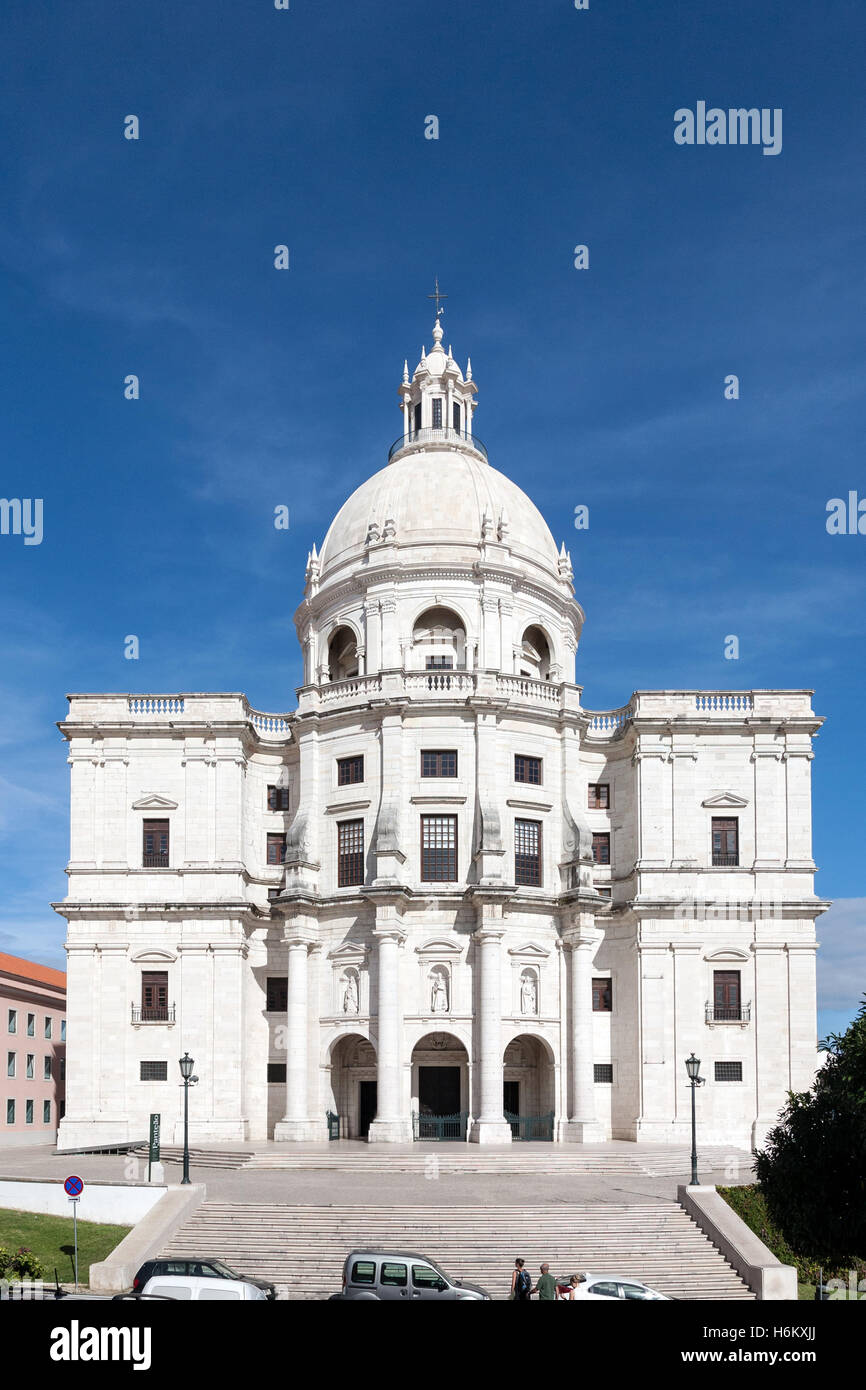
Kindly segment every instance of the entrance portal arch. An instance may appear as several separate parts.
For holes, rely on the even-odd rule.
[[[360,1034],[347,1033],[336,1039],[330,1049],[330,1076],[331,1108],[340,1118],[340,1134],[342,1138],[366,1138],[370,1123],[375,1118],[377,1098],[376,1087],[376,1051],[371,1041]]]
[[[426,1034],[418,1040],[412,1052],[411,1069],[413,1132],[416,1139],[442,1139],[465,1140],[470,1109],[470,1080],[469,1057],[463,1042],[451,1033],[437,1031]]]
[[[504,1055],[504,1111],[511,1126],[513,1139],[535,1139],[552,1140],[554,1136],[555,1088],[555,1066],[553,1053],[548,1043],[536,1035],[525,1033],[514,1037],[506,1047]]]

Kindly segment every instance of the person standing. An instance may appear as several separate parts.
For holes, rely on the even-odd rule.
[[[549,1263],[543,1263],[540,1268],[540,1277],[536,1286],[532,1291],[533,1295],[538,1295],[539,1301],[557,1301],[557,1293],[555,1279],[549,1272]]]
[[[512,1276],[511,1287],[511,1300],[516,1301],[529,1301],[531,1296],[531,1278],[525,1267],[525,1261],[521,1258],[517,1258]]]

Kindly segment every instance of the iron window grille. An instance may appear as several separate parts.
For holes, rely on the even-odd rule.
[[[168,1065],[167,1061],[150,1060],[140,1062],[140,1080],[145,1081],[166,1081],[168,1077],[167,1069]]]
[[[542,762],[540,758],[521,755],[515,755],[514,764],[514,782],[536,785],[542,785]]]
[[[613,1064],[594,1064],[594,1082],[598,1084],[613,1084]]]
[[[271,1084],[285,1084],[287,1069],[286,1063],[267,1063],[267,1082]]]
[[[427,882],[453,882],[457,880],[457,817],[453,815],[422,815],[421,820],[421,880]]]
[[[716,1061],[714,1064],[714,1071],[715,1081],[720,1082],[741,1082],[743,1078],[742,1066],[742,1062],[726,1061]]]
[[[515,820],[515,884],[541,887],[542,879],[541,846],[542,827],[540,822],[529,820]]]
[[[342,887],[363,885],[364,881],[364,819],[357,819],[338,823],[338,886]]]
[[[287,1012],[287,994],[288,982],[285,976],[267,977],[266,994],[266,1012]]]

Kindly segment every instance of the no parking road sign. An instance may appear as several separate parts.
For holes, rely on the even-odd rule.
[[[72,1175],[65,1180],[64,1185],[64,1189],[67,1195],[71,1198],[79,1198],[83,1190],[84,1182],[78,1175]]]

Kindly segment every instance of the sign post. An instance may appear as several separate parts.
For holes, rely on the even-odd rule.
[[[151,1182],[151,1167],[154,1162],[158,1163],[160,1158],[160,1129],[161,1115],[153,1112],[150,1116],[149,1149],[148,1154],[148,1182]]]
[[[78,1292],[78,1257],[77,1234],[77,1208],[84,1185],[83,1181],[78,1175],[72,1175],[65,1180],[64,1189],[72,1204],[73,1210],[74,1242],[74,1277],[75,1291]]]

